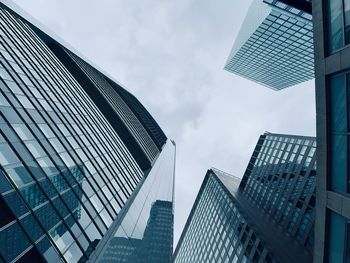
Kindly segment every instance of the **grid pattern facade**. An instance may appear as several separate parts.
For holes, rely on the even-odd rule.
[[[314,262],[343,263],[349,262],[350,258],[350,194],[349,173],[350,169],[349,162],[349,131],[350,123],[349,119],[350,113],[349,109],[350,85],[350,0],[326,0],[324,1],[313,1],[315,50],[316,77],[317,133],[317,158],[318,162],[317,169],[318,177],[316,189],[316,213]]]
[[[71,52],[67,50],[66,51],[73,60],[81,69],[85,74],[93,83],[120,118],[132,134],[150,161],[153,162],[159,151],[155,143],[139,120],[128,106],[114,89],[105,78],[104,76],[83,60]]]
[[[297,16],[299,16],[303,18],[311,21],[312,19],[312,14],[309,13],[304,11],[305,10],[299,10],[301,9],[289,5],[279,0],[262,0],[266,3],[278,8],[286,11]],[[303,1],[311,3],[311,0],[299,0],[294,2],[301,2]]]
[[[129,107],[137,117],[143,125],[160,150],[165,143],[167,138],[167,137],[159,126],[157,122],[155,121],[151,115],[138,100],[135,96],[120,86],[114,83],[112,86],[116,91],[128,105]]]
[[[299,19],[295,16],[289,16],[285,12],[281,12],[277,9],[272,9],[270,13],[238,51],[231,55],[225,66],[225,70],[234,73],[275,90],[280,90],[314,78],[314,61],[313,38],[313,27],[311,21],[303,19]]]
[[[238,205],[232,195],[223,184],[217,175],[218,171],[209,170],[205,178],[190,214],[184,230],[177,246],[174,256],[174,263],[197,262],[265,262],[276,262],[269,253],[267,249],[259,238],[247,222]],[[226,180],[231,180],[231,185],[236,184],[238,188],[237,178],[228,177],[224,174],[220,174],[221,177],[226,177]]]
[[[0,136],[0,262],[37,262],[41,261],[58,262],[85,262],[93,249],[106,232],[142,178],[143,173],[117,134],[83,89],[60,62],[27,24],[0,6],[0,123],[1,127]]]
[[[296,240],[312,255],[314,240],[314,234],[313,230],[315,217],[315,205],[316,157],[315,153],[316,149],[316,142],[315,138],[309,137],[293,136],[270,134],[266,134],[261,136],[249,164],[243,180],[245,183],[241,185],[243,190],[243,194],[247,197],[250,202],[267,214],[289,234],[292,238]]]

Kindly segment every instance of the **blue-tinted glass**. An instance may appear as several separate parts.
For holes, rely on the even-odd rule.
[[[345,263],[350,263],[350,223],[347,223],[346,226],[346,239],[345,256]]]
[[[32,214],[30,214],[20,220],[24,228],[33,241],[35,241],[44,234],[42,230],[35,219],[34,218]]]
[[[328,44],[329,52],[331,53],[336,50],[344,46],[344,28],[343,22],[344,24],[343,11],[343,0],[328,0],[328,10],[327,14],[328,30],[329,30],[328,35]]]
[[[344,0],[344,11],[345,29],[345,44],[350,44],[350,0]]]
[[[347,128],[347,123],[346,118],[347,114],[346,107],[346,92],[345,79],[345,75],[338,75],[330,79],[330,104],[331,132],[346,132]]]
[[[329,234],[328,257],[328,262],[331,263],[339,263],[343,262],[344,256],[344,245],[345,237],[346,223],[344,218],[340,215],[334,212],[330,211],[329,216]]]
[[[24,234],[22,230],[19,226],[18,223],[15,223],[10,226],[4,229],[0,232],[0,252],[5,259],[10,262],[21,253],[28,247],[30,246],[30,242]]]
[[[17,192],[12,192],[10,193],[3,196],[3,197],[13,212],[16,216],[17,217],[19,217],[28,212],[28,208],[27,207],[24,203],[22,199],[20,197]]]
[[[347,136],[343,135],[332,135],[331,140],[331,176],[330,180],[331,186],[331,190],[343,192],[347,192],[347,160],[346,156],[347,152]]]
[[[0,164],[2,165],[6,165],[12,163],[18,162],[19,160],[14,152],[9,146],[7,143],[1,143],[0,146]]]
[[[38,243],[37,248],[48,262],[58,262],[59,258],[58,252],[56,251],[48,239],[48,238],[45,237],[43,240]]]
[[[7,179],[3,171],[0,170],[0,193],[3,193],[10,190],[11,188],[12,190],[12,187],[8,180]]]

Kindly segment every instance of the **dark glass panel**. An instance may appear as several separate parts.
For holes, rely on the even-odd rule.
[[[40,252],[47,261],[48,262],[59,262],[59,257],[58,253],[48,239],[48,238],[45,237],[43,240],[38,243],[37,247]]]
[[[344,46],[344,29],[343,20],[344,22],[343,13],[343,0],[328,0],[327,10],[328,34],[327,39],[328,37],[328,48],[330,53]]]
[[[8,204],[12,211],[16,216],[17,217],[19,217],[28,212],[28,208],[20,197],[17,192],[12,192],[3,196],[7,204]]]
[[[350,44],[350,0],[344,0],[344,14],[345,32],[345,45]]]
[[[21,223],[26,232],[30,237],[33,241],[35,241],[44,234],[41,228],[36,220],[32,214],[30,214],[20,220]]]
[[[15,219],[15,217],[4,200],[3,199],[1,195],[0,197],[0,228],[1,228]]]
[[[17,261],[15,262],[20,263],[26,263],[31,262],[40,263],[44,263],[46,262],[38,251],[35,247],[34,247],[27,252]]]
[[[332,211],[329,211],[328,235],[328,263],[338,263],[343,262],[344,256],[344,249],[345,233],[346,223],[344,218],[340,215]]]
[[[19,226],[18,223],[14,223],[0,232],[0,252],[5,259],[10,262],[13,260],[21,253],[27,248],[30,246],[30,242],[26,236],[25,235],[23,231]]]

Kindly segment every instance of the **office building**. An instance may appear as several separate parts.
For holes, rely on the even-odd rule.
[[[317,169],[317,190],[314,262],[344,263],[350,261],[350,215],[349,146],[349,126],[350,68],[350,0],[326,0],[324,1],[313,1],[313,16],[315,47],[316,102],[317,126],[317,158],[318,162]]]
[[[224,69],[238,75],[275,90],[280,90],[314,78],[314,66],[313,33],[311,10],[311,1],[305,0],[297,0],[293,1],[285,0],[254,0],[251,6],[236,38],[232,49],[225,65]]]
[[[314,241],[313,234],[315,215],[315,159],[316,143],[315,138],[309,137],[273,134],[267,133],[260,136],[254,151],[242,180],[213,168],[208,170],[175,251],[174,256],[174,263],[198,262],[312,262],[313,247]]]
[[[135,262],[134,258],[149,258],[157,262],[169,262],[172,249],[175,143],[169,140],[149,113],[136,98],[111,77],[47,30],[9,0],[1,0],[0,5],[0,195],[0,262],[103,262],[103,257],[108,257],[109,248],[121,238],[125,239],[122,247],[128,246],[130,257],[123,256],[122,262]]]

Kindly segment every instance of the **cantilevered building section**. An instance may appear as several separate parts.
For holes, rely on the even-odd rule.
[[[260,137],[242,180],[215,169],[208,170],[182,234],[174,254],[175,263],[196,262],[276,262],[293,263],[312,262],[313,246],[313,232],[315,212],[315,138],[309,137],[283,135],[266,133]]]
[[[145,258],[152,262],[170,263],[173,238],[173,199],[175,152],[175,143],[169,140],[151,115],[135,97],[109,76],[41,26],[10,1],[0,0],[0,262],[105,262],[111,259],[115,262],[119,259],[123,262],[136,262]]]
[[[268,87],[275,90],[280,90],[314,78],[313,33],[311,10],[311,2],[306,0],[296,0],[292,1],[288,0],[254,0],[243,23],[234,44],[225,66],[225,70],[241,76]]]

